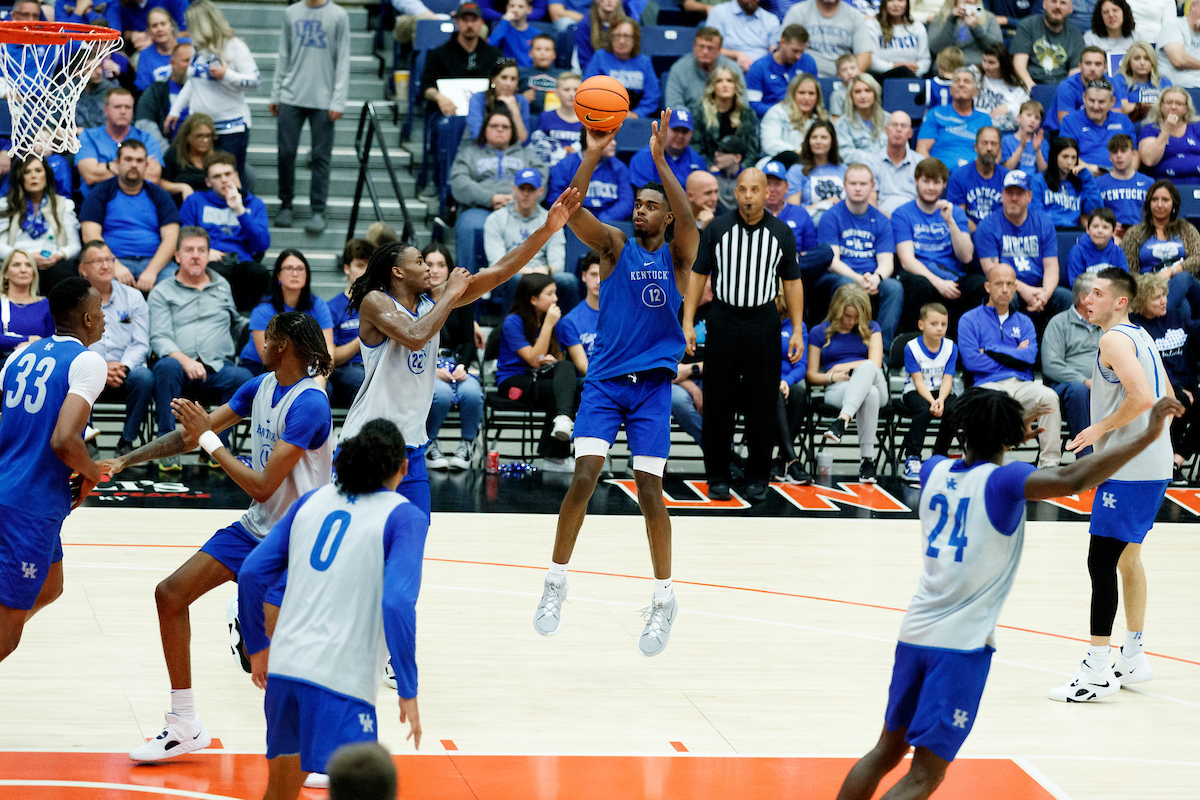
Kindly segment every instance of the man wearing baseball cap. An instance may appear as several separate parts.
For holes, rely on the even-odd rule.
[[[815,225],[804,206],[786,203],[787,189],[787,170],[779,161],[770,161],[762,167],[767,183],[765,210],[787,224],[794,234],[802,277],[815,279],[826,272],[832,260],[832,249],[826,244],[819,244]],[[810,289],[806,285],[806,296],[811,297]]]
[[[681,186],[686,186],[688,175],[695,170],[707,170],[707,163],[690,145],[693,134],[693,119],[690,110],[683,108],[671,110],[664,154],[665,160],[680,182]],[[630,182],[635,189],[649,182],[658,182],[658,176],[648,144],[634,155],[630,163]]]
[[[717,178],[719,187],[719,203],[729,208],[736,207],[738,203],[735,194],[738,177],[742,170],[742,163],[745,155],[744,144],[739,138],[733,135],[727,135],[720,138],[715,147],[710,171]]]
[[[1049,215],[1031,215],[1028,208],[1032,198],[1030,178],[1024,170],[1012,170],[1005,176],[1002,194],[1003,213],[992,213],[979,224],[975,236],[975,244],[985,278],[997,264],[1005,264],[1016,272],[1016,301],[1020,309],[1030,315],[1042,328],[1050,318],[1072,306],[1070,291],[1059,286],[1059,266],[1056,231]]]
[[[444,44],[429,51],[421,81],[423,95],[429,104],[427,113],[437,111],[446,116],[456,115],[457,109],[455,103],[437,90],[437,80],[445,78],[488,78],[492,67],[503,56],[499,49],[488,44],[482,36],[483,21],[479,4],[473,0],[463,0],[454,14],[457,33]]]
[[[543,180],[536,169],[523,169],[518,172],[514,180],[513,201],[488,215],[484,227],[484,249],[489,266],[494,264],[527,239],[545,222],[548,212],[538,203],[543,193]],[[580,288],[578,278],[564,271],[565,249],[565,233],[558,230],[516,275],[492,291],[503,307],[507,308],[523,275],[534,272],[553,275],[558,293],[558,305],[565,315],[579,302]]]

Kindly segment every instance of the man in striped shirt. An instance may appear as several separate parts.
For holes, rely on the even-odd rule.
[[[730,459],[736,411],[741,410],[746,421],[745,440],[749,448],[746,499],[757,503],[767,497],[776,397],[780,380],[779,344],[782,326],[774,302],[781,281],[795,332],[789,343],[788,358],[795,364],[803,351],[802,327],[804,300],[794,235],[788,225],[764,210],[768,185],[763,171],[749,168],[740,174],[736,189],[737,209],[712,221],[703,232],[685,302],[682,323],[689,355],[694,353],[696,340],[694,320],[709,275],[712,280],[713,302],[707,318],[706,356],[703,395],[704,414],[702,436],[709,497],[715,500],[730,499]]]

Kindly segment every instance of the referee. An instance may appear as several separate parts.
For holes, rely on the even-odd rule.
[[[746,499],[756,503],[766,498],[780,378],[780,350],[781,324],[774,302],[780,279],[795,332],[789,342],[789,358],[794,364],[802,355],[803,290],[794,234],[787,224],[765,211],[767,184],[763,171],[751,168],[739,174],[735,193],[738,209],[715,219],[704,229],[685,300],[682,324],[689,354],[695,353],[695,315],[703,295],[707,276],[711,276],[714,299],[706,321],[706,360],[704,366],[702,443],[710,500],[729,500],[730,466],[736,412],[740,409],[744,415],[749,456],[746,469]]]

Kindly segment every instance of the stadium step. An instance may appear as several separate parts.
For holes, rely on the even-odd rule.
[[[262,115],[254,114],[252,118],[252,131],[250,147],[270,147],[274,149],[277,141],[277,119],[268,115],[265,111]],[[335,124],[334,135],[334,148],[345,148],[349,153],[353,150],[361,106],[361,104],[352,110],[348,108],[344,117]],[[399,154],[399,126],[391,124],[390,106],[376,106],[382,125],[380,132],[394,160]],[[302,147],[307,147],[311,141],[311,128],[306,123],[301,130],[300,143]]]
[[[277,26],[268,28],[256,27],[239,28],[235,27],[236,35],[245,42],[252,52],[277,52],[278,46],[278,40],[281,28]],[[374,52],[375,35],[373,31],[366,31],[365,26],[360,29],[352,28],[350,46],[351,55],[368,56]],[[258,21],[260,25],[268,19],[282,20],[283,14],[268,14]]]
[[[245,29],[262,28],[266,23],[280,21],[287,5],[270,3],[227,3],[221,2],[220,7],[227,20],[240,37]],[[365,31],[367,27],[368,12],[363,6],[341,4],[348,13],[351,31]]]
[[[331,169],[329,189],[329,197],[353,198],[359,175],[357,169],[336,169]],[[265,199],[277,196],[279,183],[277,172],[269,166],[256,166],[254,189],[255,194]],[[386,170],[377,169],[370,171],[377,192],[383,197],[394,199],[394,193]],[[302,162],[298,162],[295,174],[295,193],[300,196],[308,196],[312,182],[311,175],[304,166]],[[414,178],[408,174],[407,170],[402,170],[397,175],[406,203],[415,196]],[[364,203],[370,202],[365,186],[364,188]]]

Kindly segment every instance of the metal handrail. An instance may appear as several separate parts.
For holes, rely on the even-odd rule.
[[[347,239],[354,237],[364,185],[369,193],[377,221],[386,222],[371,172],[369,162],[373,141],[377,142],[403,217],[403,227],[400,237],[401,241],[415,244],[415,232],[391,158],[383,136],[378,116],[373,102],[366,102],[363,106],[356,133],[355,148],[359,164],[359,170],[349,224]]]

